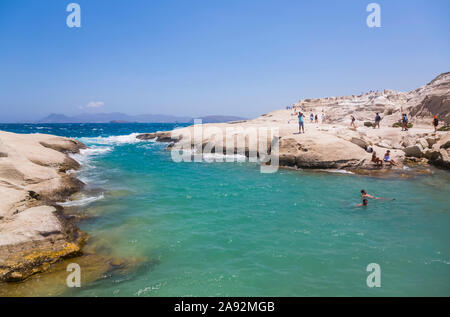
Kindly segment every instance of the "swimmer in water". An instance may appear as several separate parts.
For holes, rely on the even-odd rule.
[[[368,201],[367,199],[363,199],[363,202],[362,203],[355,206],[356,207],[367,207],[368,205]]]
[[[395,198],[393,199],[378,197],[373,196],[368,194],[367,193],[363,188],[361,191],[361,198],[363,199],[372,198],[370,199],[386,200],[395,200]]]
[[[376,197],[373,196],[368,194],[367,193],[363,188],[361,191],[361,197],[362,199],[367,198],[375,199]]]

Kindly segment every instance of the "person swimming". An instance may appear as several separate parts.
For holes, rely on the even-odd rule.
[[[367,207],[368,205],[368,201],[367,199],[363,199],[363,202],[362,203],[355,206],[356,207]]]
[[[375,197],[371,195],[367,194],[367,193],[363,188],[361,191],[361,197],[362,199],[366,198],[370,198],[375,199]]]
[[[395,197],[394,199],[388,198],[377,197],[370,195],[363,189],[361,191],[361,199],[368,199],[366,198],[381,200],[395,200]]]

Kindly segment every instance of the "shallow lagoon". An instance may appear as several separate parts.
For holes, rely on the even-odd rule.
[[[450,173],[434,169],[432,176],[419,176],[412,179],[385,179],[335,173],[283,170],[273,174],[261,174],[258,165],[250,163],[173,163],[163,144],[136,141],[133,133],[172,129],[175,125],[141,124],[72,124],[68,125],[1,125],[0,129],[25,133],[41,132],[76,137],[94,148],[78,159],[85,165],[78,176],[88,184],[88,191],[77,204],[80,211],[92,217],[80,223],[81,228],[91,235],[90,244],[104,243],[110,255],[145,259],[145,263],[125,274],[114,274],[62,294],[77,296],[418,296],[450,296],[450,264],[449,206]],[[369,288],[366,284],[366,265],[377,262],[381,267],[382,288]],[[355,208],[362,187],[375,196],[395,198],[395,201],[371,200],[368,208]],[[32,285],[39,289],[39,282]]]

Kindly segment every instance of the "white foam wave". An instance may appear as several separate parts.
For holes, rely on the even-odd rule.
[[[210,153],[208,154],[203,154],[202,156],[205,161],[214,161],[219,162],[223,161],[228,162],[245,162],[247,158],[245,155],[239,154],[231,154],[231,155],[216,153]]]
[[[70,200],[65,202],[61,202],[57,203],[58,205],[66,207],[73,206],[84,206],[96,201],[100,200],[104,198],[104,194],[102,193],[101,195],[92,197],[88,197],[84,195],[82,195],[80,199],[74,200]]]
[[[133,134],[125,135],[114,136],[102,137],[86,137],[80,138],[80,141],[87,144],[111,145],[129,144],[141,142],[142,141],[136,138],[139,134],[140,133],[131,133]]]
[[[207,162],[245,162],[247,158],[245,155],[239,154],[233,154],[211,153],[202,153],[201,155],[203,160]],[[183,149],[179,151],[179,152],[181,156],[187,156],[200,155],[200,153],[194,149]],[[176,148],[174,151],[178,151]]]
[[[81,165],[85,165],[89,160],[92,156],[101,155],[111,151],[113,149],[110,147],[104,147],[92,146],[86,149],[82,149],[81,148],[80,153],[74,154],[69,155],[74,159]]]
[[[320,169],[320,171],[322,171],[332,173],[349,174],[354,174],[353,172],[341,169]]]

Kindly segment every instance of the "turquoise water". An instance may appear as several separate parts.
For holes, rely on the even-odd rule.
[[[88,189],[95,189],[88,198],[80,202],[80,210],[96,216],[81,223],[81,228],[90,234],[93,240],[107,240],[115,254],[127,257],[145,257],[149,261],[125,276],[111,276],[66,293],[75,296],[420,296],[450,296],[450,212],[449,208],[450,176],[448,172],[435,170],[432,176],[420,176],[413,179],[383,179],[336,173],[284,170],[274,174],[261,174],[257,163],[173,163],[165,144],[137,141],[132,133],[172,129],[174,124],[91,125],[0,125],[0,129],[18,132],[41,132],[76,137],[93,148],[78,158],[84,165],[78,176],[88,184]],[[378,263],[381,268],[381,288],[369,288],[366,284],[368,263]],[[370,200],[368,208],[355,208],[362,188],[377,196],[396,199],[394,201]],[[98,199],[88,204],[89,198]]]

